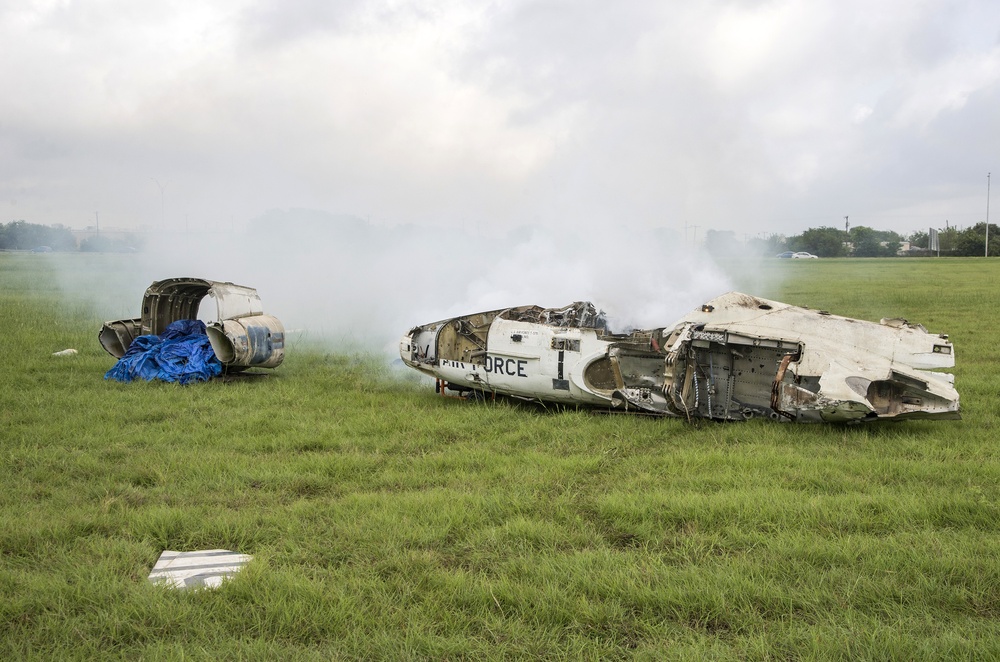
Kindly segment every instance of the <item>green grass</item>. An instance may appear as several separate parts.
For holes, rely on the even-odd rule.
[[[754,294],[867,319],[902,316],[950,335],[957,349],[956,381],[965,420],[848,427],[779,425],[762,421],[725,425],[544,410],[501,403],[474,405],[435,396],[429,384],[388,368],[380,357],[296,346],[283,366],[266,378],[190,385],[108,383],[101,376],[113,363],[95,341],[103,314],[65,300],[46,256],[0,255],[0,326],[5,364],[0,376],[0,645],[1,659],[459,659],[463,658],[676,659],[862,659],[997,658],[1000,650],[1000,468],[995,432],[1000,261],[976,259],[767,261],[754,277]],[[254,555],[251,565],[217,591],[179,592],[148,584],[146,576],[161,551],[226,548]],[[51,357],[66,346],[81,350],[76,357]]]

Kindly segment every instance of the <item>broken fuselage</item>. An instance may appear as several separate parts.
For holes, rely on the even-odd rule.
[[[716,298],[669,326],[618,334],[609,332],[603,316],[587,301],[558,309],[524,306],[468,315],[416,327],[400,341],[400,355],[406,364],[437,379],[440,390],[468,395],[499,394],[540,401],[689,418],[744,420],[756,417],[799,422],[858,422],[879,419],[959,419],[959,397],[950,374],[933,371],[954,366],[954,350],[946,335],[929,334],[923,327],[897,319],[872,323],[732,292]]]
[[[279,319],[264,313],[259,295],[254,288],[223,282],[194,278],[174,278],[153,282],[145,291],[141,306],[141,317],[137,318],[105,322],[99,334],[99,340],[103,348],[116,359],[123,357],[134,339],[141,335],[161,335],[173,321],[198,318],[200,311],[213,319],[207,326],[207,333],[214,353],[227,371],[235,372],[251,368],[275,368],[283,362],[285,329]],[[201,306],[209,301],[215,302],[215,311],[202,311]]]

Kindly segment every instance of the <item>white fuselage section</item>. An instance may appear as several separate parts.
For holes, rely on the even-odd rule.
[[[592,361],[605,357],[610,343],[599,338],[595,329],[557,328],[548,325],[497,318],[491,323],[488,334],[486,353],[476,361],[462,361],[426,356],[435,346],[434,332],[424,332],[417,337],[407,336],[401,340],[401,356],[406,364],[445,381],[453,387],[464,387],[555,402],[590,404],[607,404],[611,397],[588,388],[582,373]],[[410,348],[419,345],[425,354],[424,360],[412,361]]]

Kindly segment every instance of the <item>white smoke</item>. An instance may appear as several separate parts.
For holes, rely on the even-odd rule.
[[[706,300],[733,288],[730,279],[708,256],[670,230],[636,232],[619,226],[582,226],[563,231],[521,228],[499,237],[453,227],[374,226],[359,218],[305,210],[269,211],[238,231],[188,231],[148,237],[145,251],[135,254],[82,257],[63,272],[63,287],[71,295],[88,301],[105,317],[136,317],[145,288],[154,280],[183,276],[228,281],[257,288],[265,311],[280,318],[287,329],[335,347],[388,348],[413,326],[462,314],[528,304],[556,307],[587,299],[606,312],[613,329],[665,326]],[[80,264],[92,265],[81,274]]]

